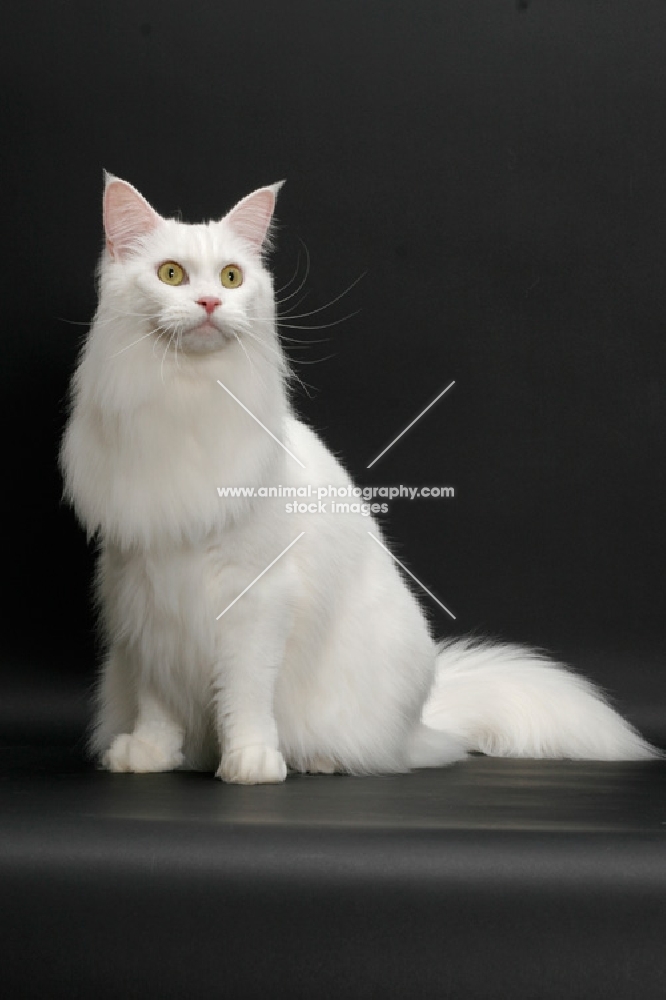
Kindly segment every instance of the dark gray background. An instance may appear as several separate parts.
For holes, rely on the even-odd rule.
[[[285,331],[304,340],[327,339],[292,353],[302,378],[314,388],[296,395],[296,407],[345,461],[360,483],[452,484],[456,500],[393,504],[389,532],[396,552],[457,616],[455,623],[424,597],[438,633],[475,632],[535,643],[573,660],[609,688],[641,725],[664,725],[663,621],[664,244],[666,137],[666,10],[661,0],[533,2],[487,0],[183,3],[116,0],[112,4],[27,2],[4,11],[0,50],[3,211],[2,272],[6,616],[1,717],[27,724],[83,717],[82,687],[93,678],[93,622],[88,600],[92,553],[61,500],[56,456],[69,378],[85,326],[95,307],[94,270],[101,243],[102,168],[129,179],[164,215],[179,211],[188,222],[223,214],[241,195],[283,177],[275,268],[279,285],[293,275],[302,239],[312,255],[304,309],[325,305],[361,273],[364,280],[312,323],[360,314],[325,331]],[[365,465],[453,378],[457,386],[368,473]]]

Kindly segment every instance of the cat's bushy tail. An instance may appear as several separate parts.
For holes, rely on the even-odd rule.
[[[440,644],[434,686],[423,710],[422,719],[426,726],[459,743],[468,751],[478,751],[491,756],[570,758],[606,760],[640,760],[663,756],[611,707],[602,692],[590,682],[539,652],[513,645],[462,639]],[[414,767],[425,766],[426,746],[435,740],[431,731],[428,739],[419,740],[419,750],[414,755]]]

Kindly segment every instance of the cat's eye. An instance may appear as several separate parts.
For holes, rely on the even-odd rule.
[[[240,286],[243,281],[243,274],[241,268],[236,265],[228,265],[220,272],[220,278],[222,285],[226,288],[235,288]]]
[[[182,284],[186,278],[185,270],[176,261],[165,261],[158,269],[157,273],[160,280],[169,285],[176,286]]]

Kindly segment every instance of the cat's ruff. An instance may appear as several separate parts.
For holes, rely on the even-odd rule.
[[[160,217],[130,184],[107,175],[104,202],[105,248],[99,270],[99,306],[73,378],[71,413],[60,452],[66,491],[90,537],[98,537],[97,595],[107,651],[100,674],[91,747],[101,764],[114,771],[160,771],[177,767],[208,768],[227,782],[282,782],[288,770],[377,774],[448,764],[477,749],[488,754],[630,760],[657,754],[608,704],[599,690],[567,669],[523,648],[465,641],[435,644],[417,601],[388,553],[368,539],[367,530],[384,537],[374,519],[358,514],[286,513],[284,499],[219,498],[217,486],[351,485],[347,473],[314,432],[293,416],[286,391],[287,366],[276,331],[276,307],[271,276],[262,260],[279,184],[252,192],[219,221],[193,226]]]

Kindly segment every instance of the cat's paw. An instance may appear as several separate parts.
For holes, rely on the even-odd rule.
[[[338,766],[336,762],[333,758],[322,755],[315,755],[311,760],[307,768],[308,773],[317,774],[333,774],[338,770]]]
[[[175,769],[182,763],[183,757],[179,750],[175,749],[172,743],[161,743],[157,740],[150,742],[133,734],[119,734],[113,741],[110,747],[102,757],[102,765],[107,769],[114,772],[129,772],[144,773],[165,771]]]
[[[279,751],[263,745],[252,745],[226,753],[223,757],[215,776],[229,783],[249,784],[268,783],[278,783],[284,781],[287,773],[287,769],[283,756]]]

